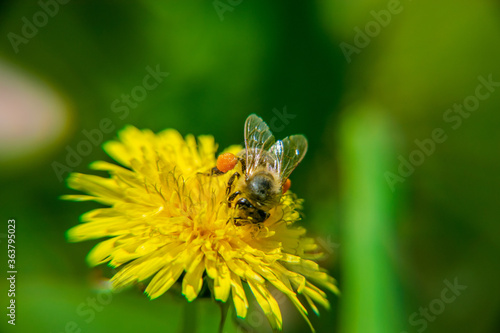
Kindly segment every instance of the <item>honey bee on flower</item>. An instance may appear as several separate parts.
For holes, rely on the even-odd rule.
[[[232,170],[240,163],[243,172],[243,176],[236,170],[228,180],[226,191],[228,196],[227,201],[229,207],[234,203],[237,212],[234,218],[236,225],[240,225],[242,221],[249,221],[254,223],[263,222],[269,218],[269,211],[280,202],[282,194],[286,193],[291,184],[289,176],[303,158],[307,151],[307,139],[302,135],[295,135],[276,141],[267,124],[257,115],[253,114],[247,118],[244,126],[245,148],[236,155],[229,152],[220,155],[217,160],[217,166],[212,169],[212,175],[220,175]]]
[[[146,284],[145,292],[150,299],[159,298],[176,284],[189,303],[201,296],[204,285],[209,288],[211,297],[219,303],[232,304],[237,317],[245,319],[249,308],[248,296],[253,295],[275,332],[283,330],[283,321],[279,303],[271,291],[276,291],[286,296],[313,330],[309,317],[309,311],[319,314],[317,304],[330,308],[325,289],[337,294],[336,281],[314,261],[322,256],[314,239],[306,236],[306,230],[298,224],[302,202],[295,194],[281,195],[288,189],[287,178],[306,153],[308,141],[301,135],[275,142],[266,124],[258,116],[250,115],[245,126],[245,146],[230,146],[216,159],[217,146],[212,136],[181,136],[176,130],[168,129],[157,134],[129,126],[120,131],[117,139],[104,144],[104,149],[119,165],[104,161],[97,161],[91,164],[92,169],[108,172],[109,177],[72,173],[67,180],[69,188],[86,193],[67,195],[63,198],[78,201],[92,200],[106,205],[81,215],[81,223],[67,231],[67,239],[72,242],[105,238],[88,253],[87,262],[91,267],[106,263],[119,271],[109,280],[113,289],[120,289],[140,283]],[[215,165],[212,176],[203,175]],[[227,223],[235,218],[235,223]]]

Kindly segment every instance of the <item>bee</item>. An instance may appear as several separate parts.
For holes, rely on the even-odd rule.
[[[283,194],[287,192],[291,184],[289,177],[292,172],[301,161],[306,153],[308,146],[307,139],[302,135],[293,135],[281,140],[276,141],[267,124],[257,115],[253,114],[246,119],[244,128],[245,148],[236,155],[229,153],[222,154],[218,157],[216,166],[212,170],[211,175],[221,175],[235,169],[236,165],[240,162],[243,175],[236,171],[231,176],[228,181],[226,191],[228,208],[234,206],[236,213],[234,217],[235,225],[241,225],[241,221],[248,221],[252,223],[258,223],[266,221],[270,215],[269,211],[279,203]]]

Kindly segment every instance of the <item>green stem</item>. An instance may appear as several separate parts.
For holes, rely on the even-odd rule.
[[[228,302],[224,303],[220,302],[216,302],[218,303],[221,310],[221,318],[218,331],[219,333],[223,333],[223,331],[224,325],[226,320],[229,307],[229,306]]]
[[[197,316],[197,304],[193,303],[186,302],[186,305],[184,306],[183,323],[182,327],[183,327],[181,332],[184,333],[192,333],[196,332]]]

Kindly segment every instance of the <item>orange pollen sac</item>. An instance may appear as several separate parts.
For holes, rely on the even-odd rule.
[[[233,169],[236,165],[238,161],[238,159],[234,154],[230,153],[225,153],[218,156],[216,165],[218,170],[224,173],[225,173]]]
[[[288,191],[291,186],[291,180],[289,179],[287,179],[283,185],[282,188],[282,193],[284,194]]]

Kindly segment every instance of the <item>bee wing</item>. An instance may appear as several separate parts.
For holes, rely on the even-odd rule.
[[[267,152],[275,141],[274,137],[268,126],[261,118],[254,114],[252,114],[246,119],[244,132],[245,136],[246,160],[246,174],[249,175],[261,164],[266,164],[265,157]]]
[[[285,138],[283,141],[279,140],[270,148],[269,152],[274,161],[274,165],[273,169],[280,175],[280,178],[283,184],[292,172],[301,161],[306,154],[308,146],[307,139],[302,135],[294,135]]]

